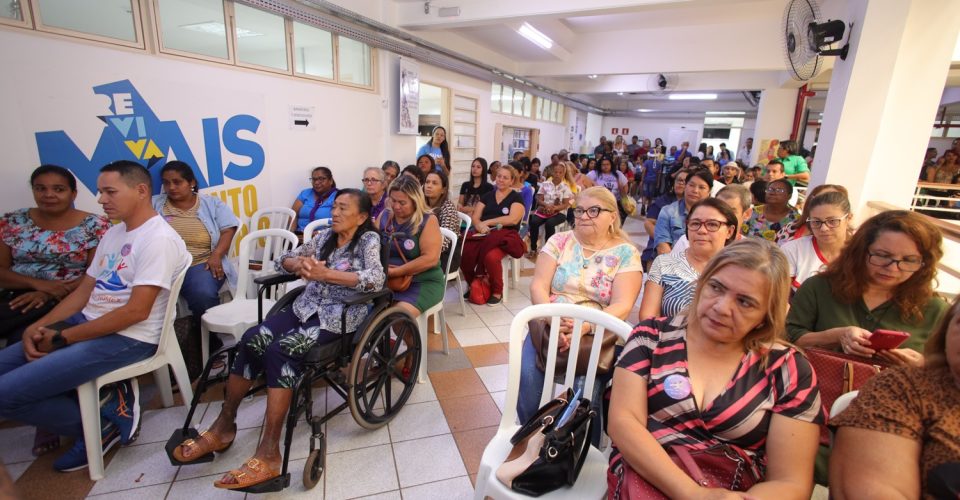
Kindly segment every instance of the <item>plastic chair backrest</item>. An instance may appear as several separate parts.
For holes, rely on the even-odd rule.
[[[296,212],[292,208],[286,207],[267,207],[256,211],[248,222],[248,231],[250,232],[261,229],[282,229],[289,230],[296,216]],[[266,227],[261,228],[261,219],[266,219],[267,223]]]
[[[517,418],[517,405],[520,379],[521,355],[528,322],[534,318],[551,317],[551,323],[543,391],[540,406],[554,398],[554,383],[560,323],[561,317],[574,319],[573,331],[580,331],[584,322],[594,325],[594,338],[583,393],[588,399],[592,396],[596,375],[596,371],[604,332],[611,332],[626,341],[633,329],[629,324],[603,311],[579,305],[569,304],[541,304],[523,308],[514,318],[510,328],[509,369],[505,405],[500,424],[501,430],[514,426]],[[567,369],[562,387],[573,387],[577,362],[582,335],[572,335]]]
[[[181,288],[186,274],[190,267],[190,259],[187,259],[179,273],[175,276],[170,288],[168,299],[164,314],[157,350],[155,356],[165,355],[168,349],[175,347],[179,350],[176,337],[173,333],[174,329],[174,321],[177,315],[177,304]]]
[[[303,241],[306,242],[311,240],[315,231],[318,229],[327,227],[332,224],[332,218],[326,218],[324,219],[319,219],[312,221],[305,226],[303,233]]]
[[[237,290],[233,300],[245,299],[249,278],[249,266],[250,260],[260,239],[265,239],[265,250],[263,256],[262,264],[265,268],[284,252],[295,247],[298,242],[297,236],[289,230],[283,229],[264,229],[251,232],[244,236],[240,243],[240,248],[238,262],[238,277]]]
[[[461,221],[461,226],[463,226],[462,234],[466,235],[469,231],[472,226],[472,217],[466,213],[460,212],[456,212]]]
[[[845,410],[857,396],[859,392],[857,389],[843,394],[835,400],[830,410],[830,417],[831,419],[835,417]]]
[[[442,236],[450,241],[450,248],[452,249],[449,253],[448,251],[447,260],[443,265],[444,276],[450,274],[451,270],[450,268],[457,250],[457,245],[459,238],[457,234],[448,229],[440,227],[440,229]]]

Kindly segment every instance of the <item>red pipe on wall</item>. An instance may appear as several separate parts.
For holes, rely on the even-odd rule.
[[[805,83],[799,90],[795,109],[795,113],[792,130],[790,136],[790,140],[797,140],[802,119],[806,99],[816,95],[816,92],[812,91],[807,91],[807,86]]]

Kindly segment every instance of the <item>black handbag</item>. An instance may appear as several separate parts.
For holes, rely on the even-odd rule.
[[[514,448],[496,472],[497,479],[516,492],[535,497],[575,483],[583,466],[590,447],[589,437],[591,425],[596,414],[587,398],[581,398],[571,417],[560,426],[558,420],[570,404],[574,394],[570,388],[561,395],[545,405],[510,438]]]

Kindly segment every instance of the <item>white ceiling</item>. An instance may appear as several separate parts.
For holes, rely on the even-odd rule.
[[[394,25],[424,38],[575,98],[609,110],[654,109],[665,114],[696,113],[707,111],[743,111],[749,116],[757,110],[742,96],[742,91],[801,86],[787,75],[781,42],[781,22],[786,0],[430,0],[431,14],[425,14],[422,0],[393,0]],[[650,91],[657,89],[653,83],[658,73],[667,73],[676,92],[719,92],[717,101],[671,101]],[[519,35],[516,30],[525,21],[555,41],[553,50],[544,50]],[[823,19],[841,18],[848,0],[820,0]],[[827,61],[821,74],[810,85],[827,89],[832,61]],[[460,7],[459,16],[438,17],[437,10],[443,7]],[[947,86],[960,86],[960,64],[949,74]],[[811,107],[822,106],[825,91],[811,101]],[[960,39],[955,59],[960,59]]]

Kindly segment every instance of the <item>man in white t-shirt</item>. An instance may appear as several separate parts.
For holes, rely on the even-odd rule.
[[[732,184],[723,187],[717,194],[716,197],[727,203],[732,209],[737,216],[738,226],[737,240],[743,238],[742,229],[744,221],[749,219],[752,214],[753,197],[749,189],[740,184]],[[671,250],[671,254],[675,255],[679,255],[689,247],[689,242],[686,235],[680,237]]]
[[[79,407],[73,391],[79,385],[122,367],[148,358],[155,354],[172,281],[192,261],[183,240],[154,210],[151,203],[152,185],[149,171],[132,161],[117,161],[102,168],[98,180],[99,201],[109,219],[122,221],[106,232],[80,285],[51,311],[24,331],[21,344],[0,350],[0,417],[34,425],[59,435],[77,438],[74,447],[54,462],[54,469],[65,472],[86,467],[87,459]],[[135,380],[123,382],[112,388],[101,408],[103,453],[118,442],[126,444],[135,439],[139,428],[140,403]]]

